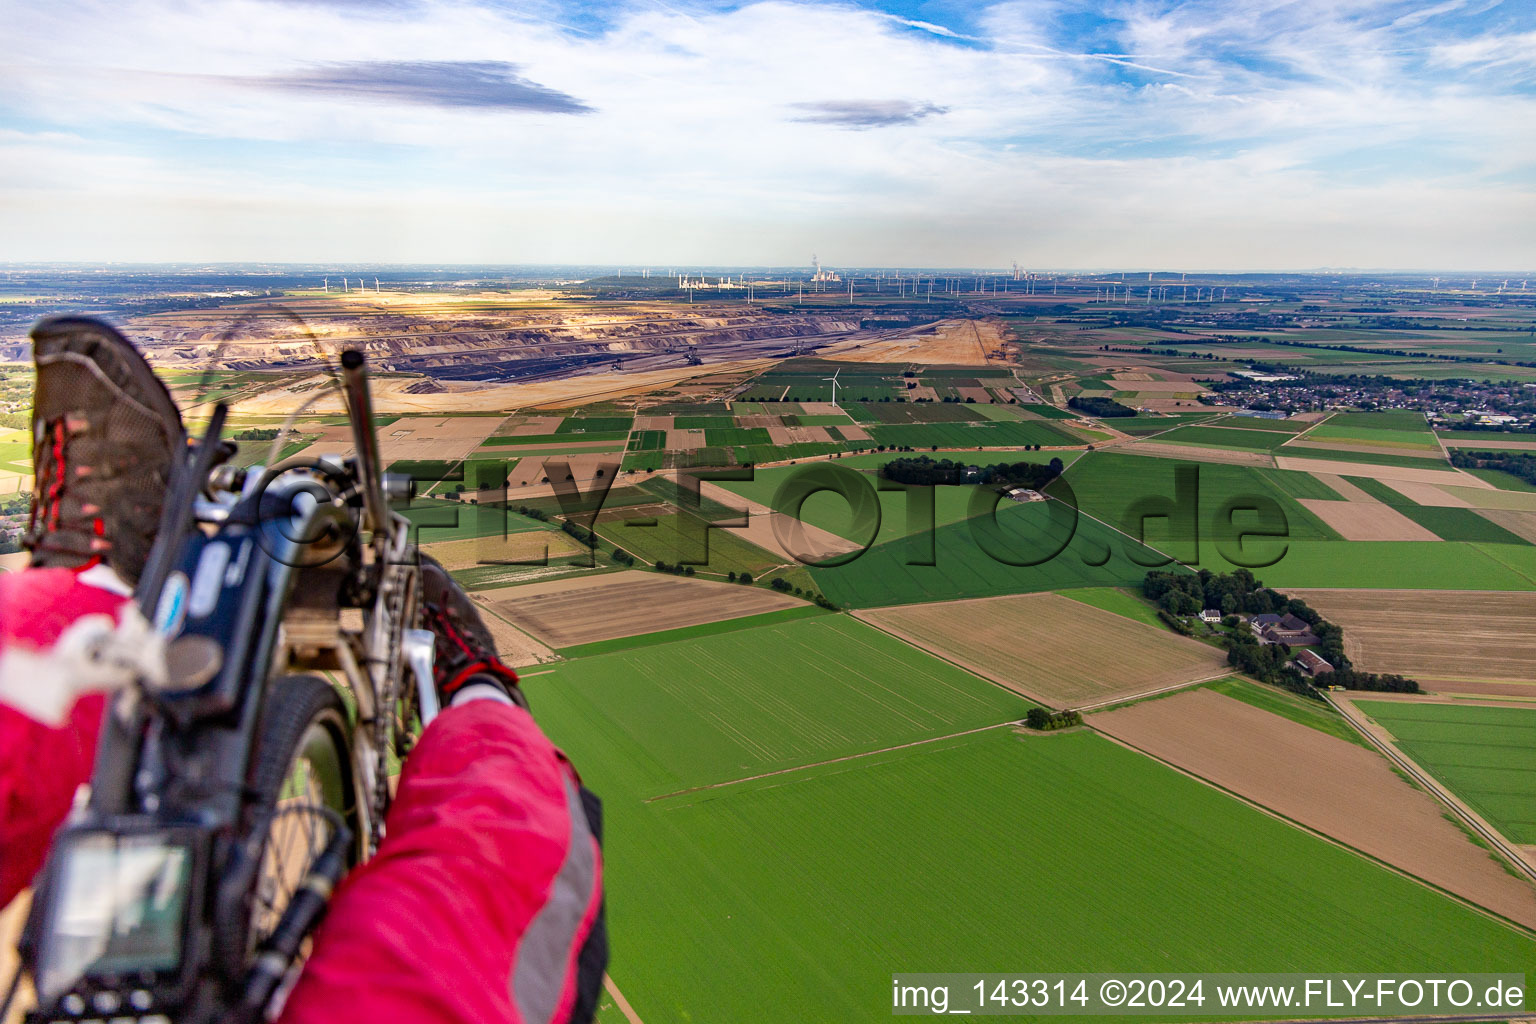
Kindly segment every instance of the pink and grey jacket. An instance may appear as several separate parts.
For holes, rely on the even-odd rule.
[[[315,940],[313,953],[279,1020],[286,1024],[317,1024],[371,1017],[385,1021],[547,1023],[591,1020],[607,959],[599,806],[562,753],[550,743],[525,710],[495,701],[479,699],[447,710],[426,730],[404,766],[379,853],[342,882]],[[31,883],[79,785],[89,780],[104,696],[80,696],[61,725],[44,724],[4,701],[4,694],[37,683],[26,671],[81,615],[117,615],[126,601],[122,593],[91,581],[91,574],[50,568],[0,576],[0,908]]]

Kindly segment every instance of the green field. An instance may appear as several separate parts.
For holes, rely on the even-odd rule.
[[[1536,492],[1536,486],[1513,474],[1506,471],[1494,469],[1478,469],[1473,468],[1463,470],[1503,490],[1531,492]]]
[[[1209,426],[1216,426],[1284,433],[1293,435],[1306,428],[1308,424],[1287,420],[1277,420],[1251,416],[1225,416],[1210,422]]]
[[[875,425],[868,428],[875,443],[901,447],[928,448],[935,446],[943,448],[1008,447],[1035,444],[1051,446],[1077,445],[1081,443],[1078,438],[1043,420],[1027,421],[976,420],[971,422]]]
[[[1440,453],[1439,444],[1421,413],[1406,411],[1336,414],[1307,432],[1304,439],[1310,441],[1348,443]]]
[[[1515,843],[1536,845],[1536,708],[1373,701],[1360,701],[1357,706],[1392,733],[1401,749]]]
[[[1075,413],[1054,406],[1041,404],[1027,404],[1017,407],[1047,419],[1070,419],[1075,418]]]
[[[1079,602],[1163,629],[1169,628],[1158,618],[1156,608],[1148,601],[1125,589],[1105,587],[1092,587],[1062,590],[1058,592],[1063,596]]]
[[[647,1024],[699,1021],[881,1021],[889,1019],[888,980],[895,964],[918,964],[935,971],[973,970],[1022,957],[1064,971],[1215,971],[1315,970],[1347,960],[1351,970],[1412,971],[1428,963],[1456,963],[1458,970],[1526,970],[1536,952],[1532,940],[1402,877],[1087,732],[1021,738],[1003,728],[645,804],[631,779],[695,738],[683,729],[668,733],[662,746],[634,752],[593,727],[583,693],[563,693],[559,674],[529,679],[530,696],[547,728],[607,800],[607,871],[614,947],[612,978]]]
[[[1409,503],[1397,505],[1397,511],[1428,529],[1444,540],[1526,545],[1527,541],[1478,514],[1475,510],[1467,508],[1423,506]]]
[[[1296,498],[1323,500],[1342,500],[1341,496],[1313,475],[1302,471],[1271,469],[1261,470],[1262,478],[1290,496]]]
[[[636,794],[651,797],[1018,719],[1032,706],[1028,701],[844,615],[825,616],[564,662],[540,677],[539,692],[557,689],[580,718],[585,743],[597,743],[632,760],[627,775]]]
[[[814,604],[801,604],[793,607],[679,628],[591,642],[558,649],[558,653],[565,659],[586,658],[639,648],[693,640],[770,625],[779,625],[795,620],[831,614],[830,610]]]
[[[586,433],[564,432],[541,435],[507,436],[493,436],[486,439],[481,449],[511,446],[524,447],[557,447],[561,445],[576,444],[584,445],[594,442],[625,442],[629,436],[628,431],[597,431]],[[577,450],[592,450],[582,448]]]
[[[547,522],[540,522],[496,506],[486,505],[471,505],[465,502],[433,499],[418,499],[401,513],[413,523],[421,543],[426,544],[469,539],[552,528]]]
[[[1250,568],[1267,584],[1276,588],[1305,587],[1529,591],[1536,587],[1536,547],[1449,541],[1330,541],[1295,539],[1287,541],[1251,541],[1260,560],[1269,560],[1278,549],[1284,552],[1270,564]],[[1239,567],[1225,559],[1214,543],[1202,540],[1200,567],[1227,573]]]
[[[1273,454],[1280,457],[1290,457],[1307,459],[1429,469],[1449,470],[1448,462],[1443,458],[1437,458],[1379,453],[1360,452],[1341,449],[1300,447],[1293,445],[1274,449]]]
[[[704,519],[685,512],[654,516],[642,508],[629,515],[611,516],[604,514],[595,526],[600,536],[633,555],[646,566],[659,561],[674,564],[698,562],[695,567],[698,572],[723,575],[729,572],[747,572],[755,577],[782,563],[782,559],[741,538],[740,531],[717,528],[704,529]],[[627,525],[632,521],[646,521],[655,518],[655,526]]]
[[[1015,504],[1001,502],[994,536],[978,536],[989,521],[985,516],[938,527],[932,534],[920,533],[875,545],[854,560],[840,566],[810,569],[813,580],[833,603],[851,607],[866,607],[1081,587],[1137,586],[1150,566],[1166,560],[1087,516],[1077,515],[1075,525],[1059,517],[1065,508],[1059,501]],[[988,550],[1005,558],[1026,564],[1008,564]],[[1132,551],[1146,564],[1131,560]]]
[[[1096,450],[1081,457],[1065,474],[1083,510],[1135,535],[1140,525],[1131,521],[1133,511],[1140,502],[1161,498],[1176,499],[1177,474],[1181,467],[1193,467],[1198,473],[1198,523],[1202,536],[1212,536],[1219,513],[1226,503],[1252,497],[1267,498],[1277,503],[1284,516],[1287,533],[1291,538],[1337,540],[1340,536],[1294,498],[1290,491],[1310,490],[1315,481],[1303,482],[1301,473],[1287,476],[1282,486],[1270,474],[1281,472],[1251,466],[1188,462]],[[1161,548],[1158,539],[1169,540],[1167,521],[1152,519],[1147,522],[1148,541]],[[1169,550],[1178,557],[1192,559],[1196,553],[1190,548],[1185,553]],[[1249,521],[1242,512],[1237,516],[1239,525]]]
[[[1291,434],[1270,431],[1208,426],[1182,426],[1156,437],[1156,441],[1214,447],[1231,448],[1255,451],[1266,451],[1279,447],[1291,438]]]

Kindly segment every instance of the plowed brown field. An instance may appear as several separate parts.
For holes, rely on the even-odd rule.
[[[1529,927],[1536,927],[1536,888],[1510,874],[1443,817],[1440,804],[1400,779],[1380,754],[1204,688],[1088,717],[1089,724],[1110,736],[1424,880]]]
[[[1429,686],[1436,679],[1536,681],[1536,592],[1503,592],[1318,589],[1288,590],[1344,629],[1346,653],[1357,666],[1369,671],[1395,672],[1414,677]]]
[[[1036,700],[1058,708],[1089,704],[1224,674],[1226,662],[1220,651],[1197,642],[1055,594],[1044,593],[897,607],[854,613],[876,626]]]
[[[556,648],[722,620],[803,605],[802,601],[762,588],[710,581],[681,579],[636,571],[521,586],[483,595],[496,613],[550,646]]]

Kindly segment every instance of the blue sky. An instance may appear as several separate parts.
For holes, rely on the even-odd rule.
[[[58,0],[45,4],[0,1],[0,260],[197,260],[800,265],[817,251],[828,264],[1061,268],[1261,269],[1343,267],[1521,270],[1536,267],[1536,9],[1530,0],[1407,3],[1360,0],[1026,0],[1019,2],[508,3],[501,0]]]

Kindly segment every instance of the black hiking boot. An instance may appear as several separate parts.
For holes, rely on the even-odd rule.
[[[167,390],[135,347],[111,326],[93,318],[66,316],[42,320],[31,331],[36,378],[32,419],[34,484],[28,529],[23,541],[35,566],[76,568],[105,563],[130,585],[139,579],[159,524],[173,459],[186,443],[178,409]]]
[[[459,690],[472,683],[484,683],[499,687],[518,705],[527,708],[527,699],[519,688],[517,674],[497,657],[494,639],[468,595],[431,556],[423,554],[421,558],[421,601],[424,626],[436,635],[434,676],[441,703],[445,709]]]

